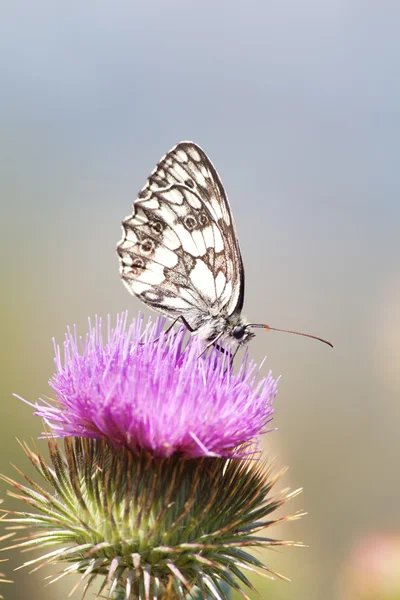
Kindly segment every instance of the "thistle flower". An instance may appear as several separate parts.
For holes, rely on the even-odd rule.
[[[31,534],[16,541],[15,547],[26,549],[60,547],[24,564],[37,568],[50,564],[69,563],[52,581],[71,573],[81,573],[81,581],[86,580],[85,591],[98,575],[104,579],[98,597],[107,590],[109,598],[123,598],[127,600],[179,600],[199,594],[204,599],[219,600],[228,598],[223,590],[223,582],[247,596],[239,586],[238,581],[253,589],[243,570],[258,572],[267,576],[274,575],[260,560],[245,551],[249,547],[266,547],[295,544],[260,535],[261,530],[299,515],[268,521],[263,520],[295,494],[285,492],[272,497],[271,490],[280,475],[273,476],[271,468],[261,461],[218,458],[183,459],[176,454],[168,458],[159,459],[143,451],[134,454],[125,449],[118,451],[108,442],[84,438],[65,438],[65,455],[54,439],[48,438],[51,466],[39,455],[24,445],[25,452],[37,471],[51,488],[50,493],[27,477],[28,485],[22,485],[5,476],[1,478],[16,489],[9,494],[29,504],[36,512],[10,512],[6,520],[18,532],[25,528],[34,529]]]
[[[57,347],[55,360],[57,372],[49,382],[57,397],[57,404],[43,401],[34,405],[38,416],[42,417],[56,437],[79,436],[110,440],[115,446],[126,447],[135,452],[144,449],[156,456],[165,458],[177,452],[186,457],[213,456],[239,456],[245,453],[247,444],[264,431],[273,414],[272,403],[277,393],[277,383],[270,374],[265,378],[258,379],[259,372],[253,364],[247,365],[244,360],[237,375],[233,373],[227,356],[213,349],[210,356],[200,356],[203,349],[201,342],[193,339],[185,344],[185,332],[161,334],[162,321],[158,320],[155,325],[143,328],[141,319],[134,320],[128,328],[125,314],[112,330],[108,322],[107,343],[103,343],[101,320],[96,320],[85,341],[68,331],[64,347],[64,362]]]
[[[273,416],[272,402],[276,394],[276,382],[271,375],[260,379],[258,368],[244,360],[237,374],[232,371],[228,356],[213,350],[208,356],[200,356],[203,348],[195,339],[185,343],[184,332],[162,334],[160,321],[143,329],[140,318],[128,327],[125,316],[118,319],[114,330],[108,323],[107,342],[103,343],[101,320],[96,321],[85,341],[68,331],[62,362],[60,350],[56,348],[56,373],[50,382],[57,395],[57,401],[41,401],[33,406],[52,433],[47,435],[51,465],[42,456],[23,445],[25,452],[44,482],[45,487],[25,476],[25,486],[3,475],[3,479],[16,490],[9,494],[31,505],[33,512],[9,512],[5,519],[12,535],[26,527],[28,531],[24,538],[15,538],[13,547],[28,549],[57,547],[25,564],[37,568],[49,564],[68,564],[58,577],[79,572],[87,587],[99,576],[103,578],[100,593],[116,600],[181,600],[198,597],[208,600],[227,600],[226,586],[238,590],[247,598],[240,584],[253,588],[243,570],[274,575],[261,561],[247,552],[246,548],[293,544],[261,535],[262,530],[299,515],[273,520],[268,515],[298,492],[271,495],[271,490],[280,475],[273,476],[271,466],[255,458],[258,435],[263,432]],[[63,453],[55,437],[65,437]]]

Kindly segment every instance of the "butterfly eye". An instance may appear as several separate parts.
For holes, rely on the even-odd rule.
[[[191,231],[196,227],[196,219],[192,216],[190,215],[185,217],[184,222],[185,225],[188,230]]]
[[[244,326],[235,326],[232,331],[232,335],[235,339],[240,340],[242,339],[246,332],[246,327]]]

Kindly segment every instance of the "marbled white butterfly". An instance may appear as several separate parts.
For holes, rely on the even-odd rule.
[[[224,340],[234,342],[239,346],[248,342],[254,335],[250,328],[261,328],[289,332],[262,324],[248,324],[241,314],[244,298],[244,269],[234,222],[226,194],[218,173],[204,151],[193,142],[181,142],[162,157],[133,204],[133,213],[122,222],[123,238],[118,244],[117,251],[120,258],[120,274],[127,289],[152,308],[173,320],[183,322],[192,334],[198,336],[207,342],[207,347]],[[290,332],[311,337],[332,345],[321,338],[298,332]]]

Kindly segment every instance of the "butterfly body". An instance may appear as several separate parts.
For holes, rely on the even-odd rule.
[[[243,318],[240,314],[234,314],[230,316],[211,316],[207,319],[206,315],[202,315],[202,323],[197,330],[192,331],[193,335],[196,335],[205,341],[212,342],[219,340],[227,339],[232,342],[240,345],[248,342],[251,337],[254,337],[254,333],[249,330]]]

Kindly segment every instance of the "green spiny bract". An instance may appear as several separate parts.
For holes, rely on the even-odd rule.
[[[240,460],[225,458],[184,459],[176,454],[169,458],[161,459],[144,452],[136,454],[117,449],[107,442],[82,438],[66,438],[64,453],[53,438],[48,438],[51,466],[24,444],[25,452],[37,470],[51,488],[51,493],[25,476],[27,484],[22,485],[7,477],[2,478],[16,490],[9,495],[27,502],[35,512],[8,512],[9,529],[21,530],[21,526],[28,528],[28,537],[16,539],[13,546],[21,549],[59,547],[29,562],[25,566],[68,563],[63,570],[53,581],[69,573],[79,573],[87,588],[99,574],[103,579],[100,593],[107,589],[108,597],[130,600],[162,599],[181,600],[199,593],[204,598],[212,599],[227,598],[221,586],[222,581],[247,596],[240,588],[239,582],[253,588],[243,570],[275,575],[262,562],[247,552],[247,548],[295,544],[262,536],[261,531],[276,523],[299,517],[295,515],[275,520],[266,520],[267,516],[298,492],[271,495],[271,489],[279,478],[265,462],[249,458]]]

